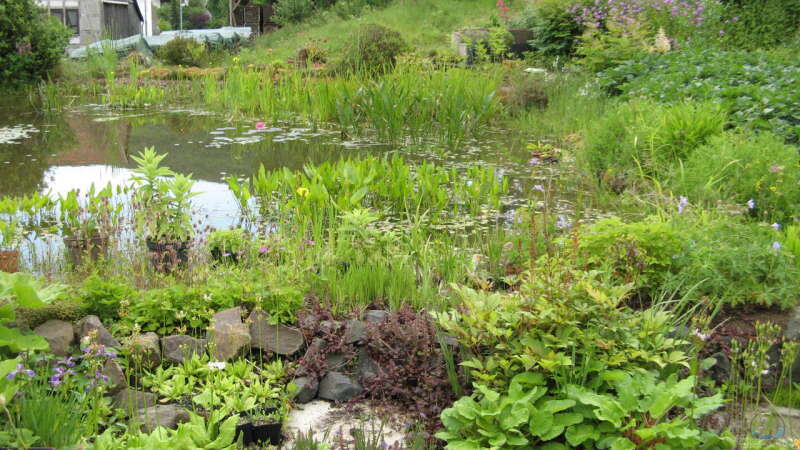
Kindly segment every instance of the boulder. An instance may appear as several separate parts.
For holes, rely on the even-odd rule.
[[[364,314],[364,319],[367,323],[378,324],[384,321],[389,314],[389,312],[384,310],[367,310]]]
[[[73,327],[70,323],[61,320],[51,319],[34,329],[34,333],[44,338],[49,343],[51,352],[55,355],[64,357],[69,355],[69,348],[75,341],[75,332]]]
[[[159,336],[153,332],[147,332],[142,334],[132,337],[130,342],[131,356],[135,358],[141,358],[142,363],[147,367],[153,368],[161,363],[161,353]]]
[[[346,344],[352,344],[363,341],[366,337],[366,323],[359,320],[348,320],[346,323],[346,329],[344,337]]]
[[[140,409],[135,412],[131,420],[134,424],[140,424],[143,430],[149,433],[153,431],[156,427],[161,426],[170,429],[176,429],[179,423],[189,422],[190,417],[188,411],[176,405],[158,405]]]
[[[362,389],[361,385],[347,376],[340,372],[330,372],[320,381],[318,396],[323,399],[338,402],[346,402],[352,399],[361,393]]]
[[[320,323],[320,330],[324,333],[330,333],[338,329],[342,326],[341,322],[334,320],[326,320],[321,322]]]
[[[110,382],[109,393],[114,394],[128,387],[127,379],[121,366],[115,359],[108,359],[105,363],[103,367],[102,373],[107,376]]]
[[[319,381],[314,377],[301,376],[295,379],[294,382],[297,387],[297,392],[294,400],[298,403],[307,403],[316,398],[319,388]]]
[[[329,371],[335,371],[344,368],[350,360],[346,355],[340,352],[332,352],[327,354],[325,358],[326,368]]]
[[[261,310],[254,310],[250,315],[248,319],[252,347],[286,356],[291,355],[299,351],[304,344],[304,338],[302,333],[298,329],[280,324],[278,325],[273,325],[268,322],[269,316],[267,313]]]
[[[251,339],[248,327],[241,320],[241,307],[234,307],[217,313],[213,316],[210,333],[209,341],[212,346],[214,358],[219,361],[227,361],[239,355],[250,345]]]
[[[151,407],[157,405],[157,398],[156,394],[136,390],[129,388],[125,388],[113,396],[112,404],[115,407],[123,410],[130,414],[139,409]]]
[[[163,358],[175,364],[180,364],[191,357],[194,353],[200,355],[205,351],[207,344],[207,339],[198,339],[185,335],[174,335],[161,338],[162,352]]]
[[[377,369],[377,365],[373,359],[369,354],[368,350],[364,347],[360,348],[358,353],[357,374],[360,379],[367,378],[371,378],[376,377],[378,373]]]
[[[119,347],[120,343],[116,340],[104,326],[98,317],[93,315],[89,315],[81,319],[76,323],[75,332],[77,338],[80,341],[94,331],[94,342],[107,346],[114,347]]]

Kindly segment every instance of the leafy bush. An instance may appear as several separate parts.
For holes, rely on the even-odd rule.
[[[286,26],[294,23],[298,23],[303,21],[312,15],[314,10],[314,4],[312,0],[281,0],[275,4],[274,11],[273,20],[281,26]]]
[[[764,224],[741,222],[729,216],[705,216],[698,218],[687,218],[674,224],[683,230],[690,246],[674,259],[674,272],[667,275],[663,288],[668,293],[681,292],[687,300],[697,302],[704,300],[713,304],[722,304],[729,307],[775,306],[786,309],[796,305],[800,292],[800,286],[797,282],[800,273],[790,252],[780,248],[781,233]]]
[[[790,42],[798,37],[800,18],[800,0],[723,0],[724,11],[726,18],[723,29],[724,33],[723,41],[731,47],[748,49],[759,48],[767,48]]]
[[[123,301],[129,302],[137,296],[137,292],[134,287],[122,280],[107,279],[96,274],[93,274],[85,279],[80,290],[80,298],[88,314],[96,315],[103,321],[119,318],[119,309]]]
[[[246,235],[244,229],[233,229],[229,230],[216,230],[208,234],[208,247],[214,259],[218,261],[231,261],[236,262],[242,256],[249,251],[252,246],[252,242]]]
[[[751,199],[755,201],[754,213],[764,220],[785,222],[797,217],[800,204],[800,186],[797,182],[800,177],[800,159],[797,148],[783,143],[781,139],[769,133],[758,134],[730,132],[709,139],[708,143],[695,151],[686,161],[682,171],[677,173],[673,189],[688,197],[690,201],[713,205],[720,201],[743,205]]]
[[[721,437],[700,429],[694,421],[722,405],[722,394],[702,399],[695,396],[697,379],[684,370],[689,365],[691,344],[681,338],[669,336],[677,320],[664,310],[653,309],[634,311],[622,305],[629,290],[602,282],[596,273],[570,269],[571,258],[551,256],[537,260],[537,270],[523,286],[521,294],[505,295],[456,289],[464,304],[460,310],[438,314],[440,325],[458,340],[471,357],[461,364],[470,369],[475,388],[472,396],[461,399],[441,416],[445,431],[436,436],[448,441],[448,448],[634,448],[658,441],[668,448],[733,448],[729,434]]]
[[[800,67],[795,62],[793,52],[755,53],[743,51],[721,51],[716,49],[692,50],[662,54],[648,54],[622,64],[600,75],[601,86],[612,95],[622,94],[628,98],[648,97],[663,103],[678,103],[687,98],[718,103],[730,112],[730,119],[735,124],[770,131],[792,142],[800,142]]]
[[[581,58],[576,61],[591,72],[598,72],[609,69],[644,53],[648,50],[647,36],[643,28],[630,25],[624,28],[609,25],[609,29],[600,31],[596,28],[590,28],[582,35],[576,52]]]
[[[577,158],[602,178],[609,179],[642,173],[652,176],[665,177],[673,167],[713,136],[722,133],[727,118],[724,110],[712,103],[685,102],[666,106],[647,101],[623,103],[594,123],[587,133],[585,147]]]
[[[666,275],[672,266],[673,258],[683,251],[683,241],[677,231],[667,222],[652,217],[640,222],[624,223],[617,217],[601,220],[587,227],[580,237],[579,248],[585,261],[592,267],[601,268],[610,268],[612,272],[612,282],[619,284],[633,283],[636,288],[658,288]]]
[[[374,73],[391,70],[397,61],[397,57],[408,49],[408,45],[398,32],[380,25],[369,24],[362,27],[353,34],[349,45],[344,51],[344,56],[334,69],[338,72],[365,73]]]
[[[562,0],[546,0],[537,2],[534,8],[530,10],[529,17],[523,24],[533,32],[534,37],[529,43],[537,55],[548,57],[558,57],[569,56],[573,54],[579,37],[585,28],[574,19],[569,7],[574,2]]]
[[[157,50],[157,57],[169,65],[196,66],[198,67],[203,65],[207,56],[207,50],[205,44],[201,43],[190,37],[176,37]]]
[[[33,82],[46,77],[57,65],[67,45],[71,31],[37,5],[34,0],[4,0],[0,5],[0,85]]]

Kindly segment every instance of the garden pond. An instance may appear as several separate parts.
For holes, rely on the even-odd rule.
[[[253,175],[261,164],[268,170],[280,168],[301,169],[304,165],[342,158],[400,153],[411,162],[431,161],[445,166],[461,168],[471,165],[491,166],[499,169],[499,174],[510,178],[510,196],[505,203],[511,209],[525,198],[528,190],[536,184],[543,184],[555,174],[554,169],[545,165],[530,170],[531,151],[523,140],[495,131],[482,142],[467,143],[455,149],[446,149],[433,144],[380,143],[369,138],[345,137],[336,132],[294,123],[262,124],[251,121],[235,121],[215,113],[177,107],[154,110],[121,111],[94,104],[79,105],[62,112],[42,112],[30,106],[27,99],[17,98],[0,102],[0,195],[18,196],[38,192],[59,195],[74,189],[87,190],[90,185],[123,184],[129,179],[136,164],[131,157],[150,145],[168,154],[164,163],[179,173],[190,174],[198,181],[194,188],[199,193],[194,202],[204,223],[220,229],[238,221],[239,210],[224,180],[229,175],[245,177]],[[556,208],[570,210],[569,192],[562,192]]]

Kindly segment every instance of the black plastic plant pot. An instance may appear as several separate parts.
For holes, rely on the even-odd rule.
[[[168,273],[179,267],[185,267],[188,263],[188,252],[191,245],[191,241],[169,241],[165,240],[157,241],[147,238],[146,243],[150,256],[151,263],[156,270],[161,272]]]
[[[270,423],[257,425],[252,423],[251,433],[252,443],[270,443],[270,445],[277,446],[281,444],[282,440],[282,423],[278,422],[279,423]]]
[[[235,440],[238,441],[241,435],[243,444],[246,446],[251,444],[253,442],[252,435],[252,431],[253,427],[250,421],[237,425],[236,428]]]

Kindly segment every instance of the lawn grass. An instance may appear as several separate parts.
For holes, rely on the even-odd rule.
[[[386,8],[365,10],[358,18],[343,19],[330,10],[317,12],[314,17],[303,23],[284,27],[274,32],[262,36],[256,40],[254,46],[241,52],[241,61],[246,64],[262,64],[293,57],[299,48],[309,41],[316,40],[326,49],[329,55],[336,54],[346,45],[351,35],[360,25],[373,23],[386,26],[400,32],[409,44],[421,54],[444,54],[451,52],[450,35],[455,30],[467,27],[485,26],[496,8],[494,0],[397,0]]]

